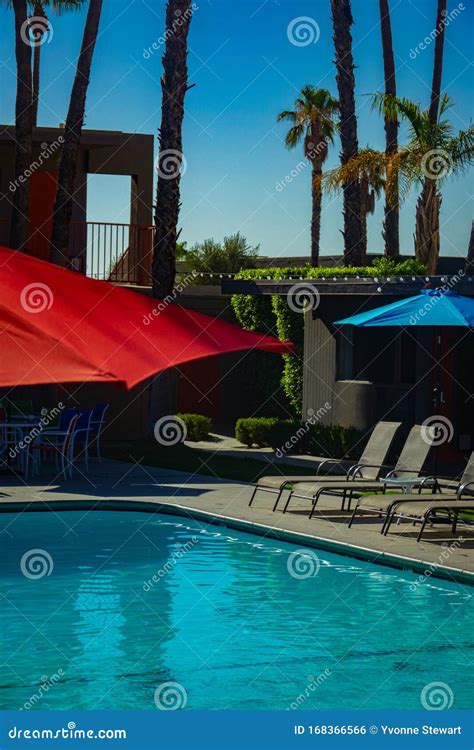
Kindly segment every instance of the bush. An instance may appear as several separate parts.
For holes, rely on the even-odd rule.
[[[358,459],[363,446],[362,435],[355,427],[344,428],[340,425],[329,425],[305,423],[294,420],[281,420],[274,418],[242,418],[237,421],[235,435],[236,439],[248,446],[269,447],[282,453],[304,454],[317,455],[340,459],[345,458]]]
[[[235,431],[235,436],[238,441],[250,447],[254,445],[258,447],[270,447],[269,436],[271,428],[277,424],[279,420],[275,418],[254,417],[252,418],[241,418],[237,420]]]
[[[184,422],[187,432],[186,439],[190,441],[199,441],[207,439],[212,426],[212,422],[210,418],[199,414],[178,413],[176,417]]]
[[[303,370],[304,314],[290,310],[285,296],[274,296],[237,294],[232,296],[232,306],[238,322],[244,329],[266,333],[275,333],[282,340],[291,340],[295,345],[295,356],[283,355],[284,364],[281,382],[289,406],[295,417],[301,417],[302,402]],[[234,278],[253,280],[270,279],[292,279],[295,283],[307,279],[323,279],[364,277],[369,278],[379,277],[425,275],[427,269],[414,258],[398,264],[389,258],[381,257],[374,260],[373,265],[368,267],[322,267],[314,268],[309,265],[302,267],[243,269]],[[269,389],[275,390],[274,381],[269,379]]]

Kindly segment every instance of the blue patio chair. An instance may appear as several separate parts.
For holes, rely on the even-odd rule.
[[[103,428],[105,421],[105,415],[110,406],[109,402],[108,403],[97,404],[93,407],[90,427],[94,437],[97,458],[101,461],[102,460],[101,453],[101,440]]]

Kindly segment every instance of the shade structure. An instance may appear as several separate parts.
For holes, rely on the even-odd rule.
[[[293,352],[292,344],[264,335],[243,330],[239,327],[181,307],[169,301],[162,301],[101,281],[92,280],[80,274],[0,246],[0,387],[49,383],[98,381],[116,383],[128,388],[165,369],[196,359],[213,355],[256,349],[282,354]]]
[[[336,325],[352,325],[360,327],[391,326],[403,327],[416,326],[444,327],[451,326],[474,327],[474,299],[459,295],[452,290],[440,289],[427,289],[421,290],[420,294],[340,320],[336,321]]]

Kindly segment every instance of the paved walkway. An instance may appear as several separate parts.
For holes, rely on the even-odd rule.
[[[413,570],[419,573],[430,569],[432,575],[474,582],[474,536],[470,529],[460,524],[456,547],[451,547],[454,541],[448,525],[428,530],[422,543],[415,542],[417,532],[411,524],[405,523],[395,527],[387,538],[379,533],[380,521],[374,517],[364,518],[348,530],[347,518],[333,501],[327,500],[318,516],[308,521],[308,502],[295,500],[293,509],[283,515],[280,511],[271,512],[274,496],[267,493],[258,494],[252,507],[247,507],[252,488],[248,485],[133,464],[108,460],[100,464],[92,463],[88,478],[76,474],[73,479],[48,486],[36,479],[27,486],[14,477],[0,477],[0,509],[5,511],[44,504],[57,510],[74,507],[87,508],[100,507],[153,510],[158,507],[167,512],[190,514],[205,521],[214,521],[262,535],[274,536],[299,544],[303,544]]]

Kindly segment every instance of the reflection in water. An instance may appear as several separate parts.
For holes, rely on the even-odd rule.
[[[43,676],[65,671],[63,677],[34,708],[123,708],[154,709],[154,691],[165,682],[177,683],[186,689],[187,708],[384,708],[419,708],[422,688],[433,681],[444,681],[454,691],[456,708],[469,707],[466,666],[472,653],[470,621],[473,607],[469,588],[431,578],[416,586],[416,576],[323,552],[307,576],[296,577],[289,572],[292,545],[167,516],[115,512],[69,513],[2,515],[0,522],[10,535],[2,534],[1,582],[3,587],[0,689],[4,707],[18,708],[28,701]],[[31,581],[21,574],[19,561],[24,551],[42,546],[55,561],[52,575]],[[76,534],[65,534],[66,524],[74,525]]]

